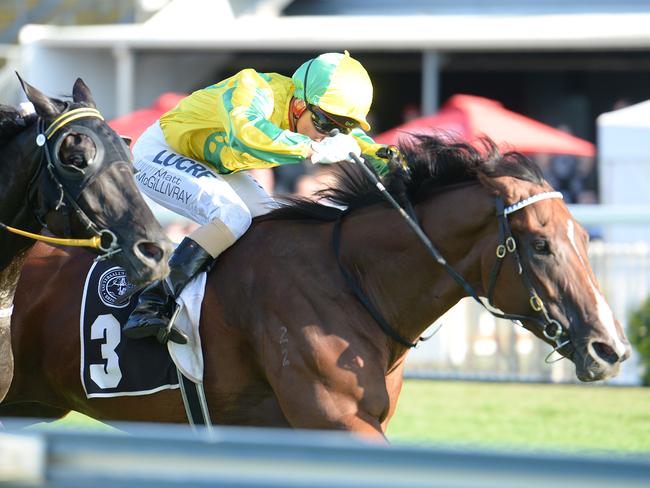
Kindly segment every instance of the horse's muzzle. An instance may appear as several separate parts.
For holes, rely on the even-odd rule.
[[[580,354],[574,354],[574,361],[576,368],[576,375],[580,381],[587,382],[603,380],[616,376],[620,370],[621,363],[630,357],[631,350],[629,342],[625,341],[625,348],[620,355],[615,349],[605,341],[593,340],[587,344],[584,352]]]

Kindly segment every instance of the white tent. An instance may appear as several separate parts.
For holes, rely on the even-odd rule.
[[[650,100],[618,110],[600,115],[597,120],[600,191],[602,203],[608,205],[624,205],[630,208],[650,207]],[[617,242],[650,241],[650,226],[646,225],[627,226],[617,225],[607,229],[605,236],[608,241]]]

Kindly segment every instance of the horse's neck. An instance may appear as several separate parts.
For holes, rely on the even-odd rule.
[[[466,293],[431,256],[400,215],[393,209],[375,209],[356,216],[350,216],[350,225],[344,229],[344,253],[346,265],[357,270],[364,290],[386,319],[403,337],[414,342],[429,325],[460,300]],[[476,184],[460,189],[446,192],[418,205],[416,210],[421,225],[431,240],[446,259],[479,293],[483,292],[481,260],[483,252],[480,243],[485,239],[491,239],[496,225],[492,203],[486,191]],[[489,224],[494,221],[494,230]]]

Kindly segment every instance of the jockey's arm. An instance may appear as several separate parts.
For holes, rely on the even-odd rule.
[[[225,125],[228,146],[222,154],[223,163],[231,170],[256,168],[298,163],[312,155],[311,144],[312,140],[307,136],[281,128],[270,120],[274,109],[273,92],[266,82],[258,73],[251,70],[248,75],[239,79],[234,89],[223,94],[223,106],[219,109],[226,111],[223,115],[230,122]]]
[[[283,114],[278,113],[273,91],[269,83],[269,78],[248,68],[224,81],[193,93],[180,102],[178,106],[161,117],[160,124],[168,144],[178,153],[212,165],[221,173],[226,173],[257,168],[265,168],[286,164],[298,163],[311,156],[311,138],[281,128]]]

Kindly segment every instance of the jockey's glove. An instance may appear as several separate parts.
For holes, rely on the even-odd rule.
[[[321,142],[313,142],[311,146],[313,151],[311,158],[312,164],[320,163],[329,164],[344,161],[352,161],[350,157],[350,152],[360,158],[361,153],[361,149],[354,137],[346,134],[339,133],[333,136],[324,138]]]

